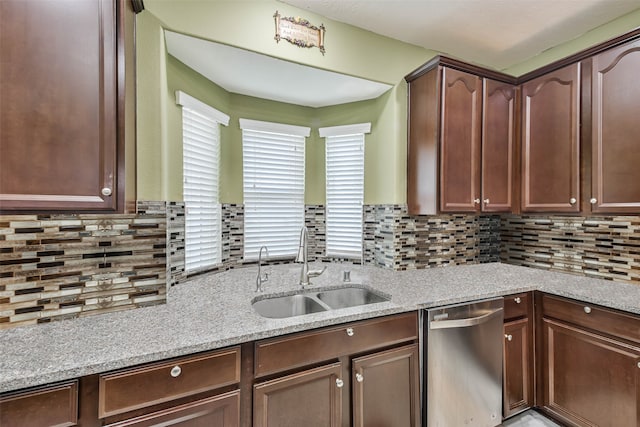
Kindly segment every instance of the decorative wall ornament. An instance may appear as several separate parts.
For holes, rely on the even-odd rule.
[[[321,53],[325,54],[324,40],[325,28],[322,23],[319,28],[311,24],[308,20],[297,17],[282,17],[277,10],[273,16],[275,21],[275,35],[274,39],[278,42],[282,39],[286,40],[295,45],[307,48],[318,47]]]

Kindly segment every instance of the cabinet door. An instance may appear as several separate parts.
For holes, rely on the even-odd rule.
[[[391,427],[416,427],[420,425],[419,361],[418,345],[407,346],[362,357],[353,360],[353,373],[352,377],[353,391],[353,417],[354,427],[380,426]]]
[[[23,392],[10,393],[0,397],[0,426],[5,427],[47,427],[54,426],[59,427],[76,426],[78,421],[78,380],[65,383],[43,387]]]
[[[640,212],[640,168],[640,147],[638,138],[640,134],[640,121],[638,115],[640,108],[640,87],[637,83],[640,72],[640,41],[635,41],[595,56],[592,61],[592,185],[591,206],[593,212]]]
[[[580,64],[574,64],[525,83],[522,88],[522,210],[529,212],[578,212],[580,204],[579,136]]]
[[[118,128],[117,112],[118,94],[117,76],[116,0],[73,0],[39,1],[1,0],[0,8],[0,117],[0,210],[28,210],[39,209],[62,210],[114,210],[116,206],[116,151]]]
[[[512,210],[514,154],[515,144],[515,125],[516,88],[511,85],[487,79],[483,79],[483,106],[482,145],[482,160],[481,164],[482,178],[481,182],[482,190],[482,211],[489,212],[508,212]]]
[[[544,356],[543,361],[543,403],[546,409],[570,423],[580,426],[621,427],[637,427],[640,423],[640,348],[611,339],[565,324],[544,318],[543,323]]]
[[[225,394],[208,398],[178,406],[161,411],[109,425],[109,427],[156,427],[160,426],[219,427],[239,427],[240,397],[239,399],[240,392],[236,390]]]
[[[503,387],[503,414],[505,418],[527,409],[533,405],[533,388],[532,351],[530,329],[530,322],[528,318],[505,323],[504,328],[505,341],[503,358],[504,362]]]
[[[442,74],[441,117],[440,140],[441,153],[440,158],[441,169],[440,182],[440,209],[444,212],[474,212],[480,209],[480,163],[481,133],[482,83],[479,77],[471,74],[443,67]]]
[[[264,382],[254,386],[254,427],[337,427],[341,425],[342,413],[342,391],[345,385],[341,377],[342,367],[341,362],[332,364]]]

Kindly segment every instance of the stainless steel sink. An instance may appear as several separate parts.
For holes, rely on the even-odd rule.
[[[264,317],[271,318],[284,318],[331,310],[389,301],[389,298],[371,289],[359,286],[346,287],[314,291],[302,291],[289,295],[273,297],[258,297],[252,304],[257,313]]]
[[[388,301],[389,299],[366,288],[352,287],[348,287],[324,291],[317,294],[318,299],[334,309],[344,308],[375,303]]]
[[[327,309],[314,299],[305,295],[296,294],[287,296],[269,298],[256,301],[253,304],[254,309],[261,315],[268,318],[284,318],[325,311]]]

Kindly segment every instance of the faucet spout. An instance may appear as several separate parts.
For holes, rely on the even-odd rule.
[[[326,270],[326,266],[321,270],[309,270],[308,263],[308,230],[306,226],[303,226],[301,230],[299,247],[298,254],[295,261],[301,263],[302,263],[299,283],[302,288],[309,285],[310,283],[309,279],[312,277],[316,277],[322,274]]]
[[[262,252],[264,248],[266,255],[267,260],[269,256],[268,248],[265,246],[261,246],[259,250],[258,263],[258,271],[256,281],[256,292],[263,292],[263,283],[268,281],[268,273],[265,273],[263,277],[261,273]]]

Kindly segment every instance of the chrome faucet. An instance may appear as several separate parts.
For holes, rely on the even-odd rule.
[[[268,248],[265,246],[261,246],[259,251],[258,262],[258,272],[256,280],[256,292],[262,292],[263,290],[263,286],[262,286],[264,282],[268,281],[268,273],[266,273],[262,277],[261,270],[262,253],[263,249],[264,249],[266,253],[266,258],[264,259],[268,259],[269,255]]]
[[[299,250],[295,262],[299,262],[302,263],[299,283],[302,288],[309,285],[310,283],[309,279],[320,275],[326,270],[326,266],[321,270],[309,270],[308,263],[308,230],[306,226],[303,226],[301,230],[300,237]]]

